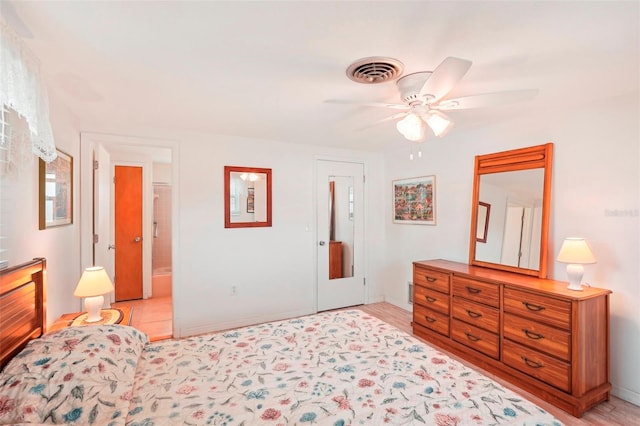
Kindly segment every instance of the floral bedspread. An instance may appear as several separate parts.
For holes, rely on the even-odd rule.
[[[489,425],[493,424],[560,425],[550,414],[495,382],[387,324],[358,310],[316,314],[306,317],[248,327],[232,331],[180,340],[151,343],[145,348],[137,372],[127,425],[203,424],[218,425],[306,425]]]
[[[101,326],[73,327],[45,335],[30,342],[25,349],[12,359],[0,375],[0,424],[16,424],[20,423],[39,424],[125,425],[135,373],[143,349],[148,342],[146,335],[131,327],[112,325]]]
[[[35,340],[8,364],[0,376],[0,424],[47,424],[160,426],[169,425],[384,425],[485,425],[506,424],[529,425],[561,425],[550,414],[506,388],[393,327],[358,310],[319,314],[185,339],[148,343],[145,335],[127,326],[93,326],[64,329]]]

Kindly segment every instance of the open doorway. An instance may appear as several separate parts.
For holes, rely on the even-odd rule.
[[[116,220],[117,195],[115,178],[119,169],[130,167],[141,170],[142,189],[139,201],[142,207],[142,230],[133,237],[142,249],[142,291],[138,296],[124,299],[131,299],[116,302],[115,293],[108,296],[106,304],[115,307],[125,304],[133,308],[132,325],[147,333],[154,340],[173,336],[173,269],[172,265],[173,251],[173,154],[175,147],[171,142],[136,138],[83,133],[81,139],[81,197],[92,202],[81,202],[82,217],[87,218],[81,222],[82,246],[81,252],[83,269],[92,265],[103,265],[112,278],[117,291],[119,285],[127,285],[122,281],[127,275],[117,271],[116,260],[125,248],[124,243],[115,237],[122,224]],[[157,242],[162,236],[162,245]]]
[[[153,297],[172,297],[172,219],[171,211],[172,203],[172,187],[170,183],[154,180],[153,185],[153,233],[152,256],[152,293]]]

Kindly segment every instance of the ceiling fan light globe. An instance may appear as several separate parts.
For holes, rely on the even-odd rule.
[[[449,130],[453,127],[453,122],[448,119],[444,114],[435,111],[428,114],[425,118],[427,123],[434,133],[437,136],[441,137],[447,134]]]
[[[424,136],[424,122],[420,118],[413,114],[409,114],[397,123],[396,126],[399,132],[407,139],[412,141],[416,141],[421,140]]]
[[[407,140],[415,142],[422,140],[424,136],[424,131],[423,131],[419,133],[406,134],[404,135]]]

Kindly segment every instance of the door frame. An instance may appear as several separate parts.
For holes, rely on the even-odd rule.
[[[178,174],[179,152],[177,141],[81,132],[80,137],[80,254],[81,269],[78,276],[86,268],[93,265],[94,260],[93,243],[93,159],[95,150],[99,147],[103,147],[112,154],[108,165],[103,165],[99,167],[109,167],[109,174],[112,182],[115,164],[139,166],[143,163],[143,236],[143,297],[150,295],[151,287],[151,256],[153,220],[149,212],[153,205],[152,174],[152,159],[159,149],[165,150],[169,148],[171,155],[172,185],[172,257],[174,261],[172,268],[172,287],[176,287],[180,280],[179,264],[174,260],[178,259],[179,245],[179,236],[178,232],[179,212],[177,207],[179,198],[179,178]],[[113,242],[113,199],[114,195],[112,190],[110,196],[110,235],[106,236],[99,235],[102,241],[106,238]],[[124,161],[113,156],[114,151],[131,157],[131,161]],[[113,303],[115,297],[112,292],[106,299]],[[173,325],[175,330],[176,317],[173,316]]]
[[[325,161],[362,164],[363,170],[363,174],[365,179],[363,183],[363,224],[361,249],[362,263],[362,277],[366,282],[368,267],[368,254],[366,249],[367,221],[367,215],[369,198],[367,194],[366,175],[367,177],[367,161],[360,158],[352,158],[332,156],[314,155],[313,160],[313,217],[314,223],[313,241],[314,249],[314,291],[313,300],[314,312],[318,312],[319,269],[318,254],[320,237],[318,233],[318,172],[317,167],[318,161]],[[370,283],[364,286],[364,304],[369,303],[370,291],[369,292]]]

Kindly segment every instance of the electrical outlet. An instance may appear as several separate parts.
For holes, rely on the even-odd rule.
[[[237,294],[237,287],[234,285],[232,285],[231,288],[231,295],[234,296]]]

